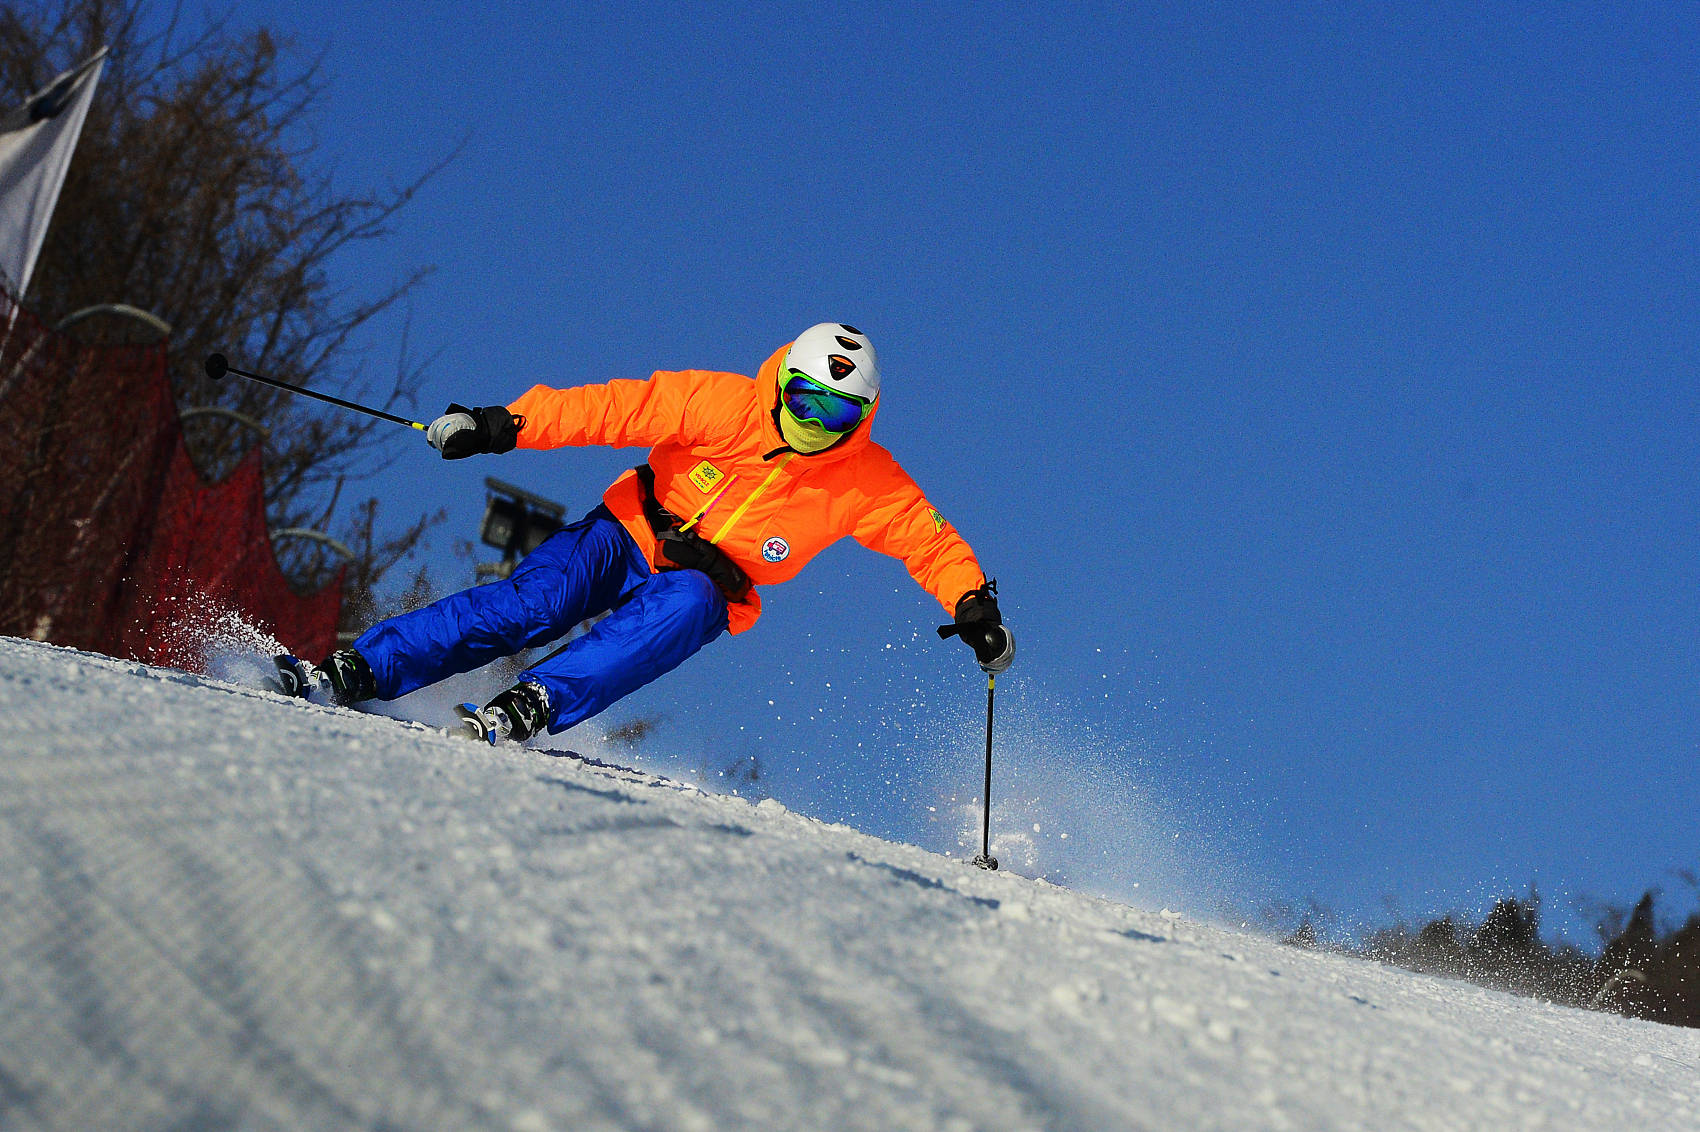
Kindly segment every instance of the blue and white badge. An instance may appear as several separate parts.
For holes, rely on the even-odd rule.
[[[768,538],[764,543],[762,549],[762,556],[767,562],[774,563],[780,562],[787,558],[790,552],[789,543],[782,537],[774,536]]]

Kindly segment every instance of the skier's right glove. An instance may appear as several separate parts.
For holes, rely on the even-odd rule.
[[[472,409],[451,402],[443,415],[434,420],[427,430],[427,441],[434,448],[440,451],[444,459],[457,459],[481,453],[505,453],[515,448],[518,433],[524,424],[524,418],[513,414],[503,405]]]
[[[957,602],[954,613],[955,624],[939,627],[937,631],[942,640],[955,635],[971,647],[982,670],[994,676],[1007,670],[1012,663],[1015,649],[1013,634],[1002,622],[996,599],[995,580],[966,593]]]

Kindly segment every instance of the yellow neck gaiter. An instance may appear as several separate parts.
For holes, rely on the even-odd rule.
[[[833,433],[810,421],[798,421],[782,407],[778,414],[778,421],[782,437],[790,447],[800,453],[809,454],[823,451],[839,441],[845,434]]]

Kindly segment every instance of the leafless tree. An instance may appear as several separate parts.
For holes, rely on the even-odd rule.
[[[327,530],[360,549],[350,574],[345,623],[371,613],[371,588],[414,549],[439,516],[422,515],[395,533],[376,537],[377,500],[349,502],[347,489],[393,460],[407,434],[377,421],[242,381],[207,382],[200,364],[216,349],[258,371],[291,383],[313,383],[390,409],[411,408],[424,366],[401,345],[394,371],[371,388],[349,347],[357,330],[401,301],[430,271],[420,267],[367,295],[336,286],[332,267],[339,251],[383,237],[397,214],[452,154],[406,183],[374,194],[342,192],[318,165],[313,121],[324,90],[316,60],[302,61],[272,29],[234,27],[229,17],[191,21],[182,8],[156,9],[144,0],[7,0],[0,4],[0,103],[14,105],[104,45],[111,51],[25,302],[49,323],[93,304],[124,302],[158,314],[172,325],[172,377],[180,406],[219,406],[265,425],[268,438],[225,414],[197,414],[184,426],[191,453],[206,476],[220,479],[255,444],[264,443],[270,525]],[[312,541],[288,539],[277,547],[285,572],[302,589],[317,588],[339,564]],[[76,332],[110,338],[131,332],[122,322],[89,320]]]

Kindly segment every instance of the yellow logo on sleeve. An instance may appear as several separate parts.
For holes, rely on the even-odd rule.
[[[942,531],[948,523],[937,509],[929,509],[929,513],[935,528],[935,533]]]
[[[689,473],[689,479],[703,494],[711,493],[721,482],[724,478],[724,474],[711,463],[704,460]]]

